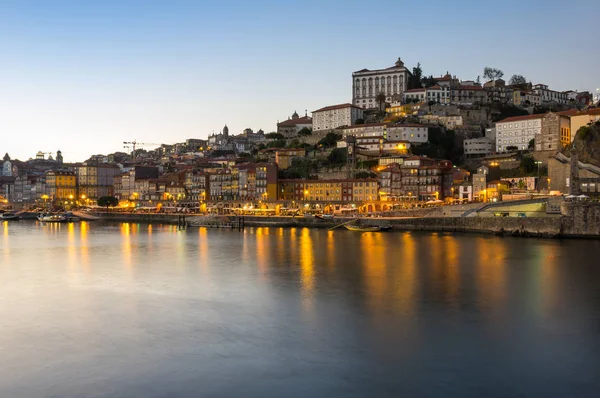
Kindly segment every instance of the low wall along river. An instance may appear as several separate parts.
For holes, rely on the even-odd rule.
[[[594,203],[564,203],[561,215],[542,217],[428,217],[361,218],[359,223],[366,224],[391,226],[395,230],[413,230],[491,233],[519,236],[570,237],[579,237],[600,238],[600,204]],[[243,225],[249,226],[330,228],[353,219],[351,218],[337,217],[333,219],[322,219],[311,217],[270,216],[243,216]],[[167,223],[175,224],[181,223],[183,215],[151,214],[99,213],[95,215],[105,220],[129,222]],[[185,215],[186,226],[217,226],[230,227],[237,224],[238,216],[201,216]]]

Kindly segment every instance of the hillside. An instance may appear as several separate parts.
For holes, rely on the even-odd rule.
[[[600,167],[600,122],[597,122],[590,126],[584,126],[577,131],[574,141],[562,151],[565,155],[570,156],[574,147],[578,156],[578,160],[585,163],[590,163]]]

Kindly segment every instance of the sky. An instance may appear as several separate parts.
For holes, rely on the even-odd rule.
[[[226,123],[232,135],[248,128],[275,131],[277,122],[287,119],[294,111],[303,114],[327,105],[351,102],[351,72],[365,68],[374,69],[392,66],[399,56],[410,69],[420,61],[424,74],[438,76],[448,71],[463,80],[475,80],[486,65],[503,70],[506,78],[519,73],[535,83],[544,83],[557,90],[594,90],[600,86],[600,53],[595,30],[600,12],[599,0],[510,0],[501,2],[475,1],[440,1],[271,0],[167,1],[139,0],[68,1],[64,0],[0,0],[0,152],[25,161],[37,153],[62,150],[65,162],[82,161],[95,154],[123,151],[123,140],[150,143],[173,143],[218,133]]]

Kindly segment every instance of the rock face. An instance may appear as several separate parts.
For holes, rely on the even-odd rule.
[[[597,166],[600,166],[600,123],[597,122],[589,126],[584,126],[578,130],[572,143],[561,152],[570,157],[574,151],[577,155],[578,161],[585,163],[590,163]]]

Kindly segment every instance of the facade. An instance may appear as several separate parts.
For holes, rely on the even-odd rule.
[[[496,152],[504,152],[508,150],[507,148],[513,146],[520,150],[527,150],[530,140],[534,139],[541,134],[542,115],[531,115],[512,117],[501,120],[495,124],[496,132]]]
[[[541,128],[535,138],[535,151],[557,151],[571,143],[570,119],[566,116],[551,112],[549,112],[542,116],[541,124]]]
[[[583,111],[581,111],[575,114],[570,116],[571,142],[573,141],[578,130],[582,127],[586,126],[591,123],[594,123],[600,121],[600,108],[593,108]]]
[[[331,130],[340,127],[350,126],[354,125],[357,119],[362,119],[364,115],[363,109],[351,104],[339,104],[341,105],[328,106],[312,112],[313,116],[313,130],[316,131]]]
[[[114,193],[114,177],[122,172],[121,171],[118,166],[107,164],[88,164],[86,163],[76,166],[76,169],[79,187],[79,197],[82,199],[96,199],[102,196],[112,196]]]
[[[392,102],[396,99],[402,99],[403,95],[407,88],[410,72],[404,65],[399,57],[394,66],[384,69],[373,70],[363,69],[352,73],[352,89],[353,97],[352,104],[365,109],[377,108],[378,104],[376,98],[379,93],[383,93],[386,97],[385,101],[388,103]]]
[[[534,93],[540,96],[542,102],[555,102],[561,104],[568,104],[568,94],[564,92],[554,91],[556,90],[550,90],[547,85],[541,84],[536,84],[533,88]]]
[[[487,94],[480,85],[474,84],[461,84],[451,88],[450,95],[450,103],[458,105],[472,105],[476,103],[485,103],[488,99]]]
[[[382,200],[397,200],[401,198],[402,194],[402,175],[401,164],[396,163],[392,163],[379,172],[380,195]]]
[[[549,189],[566,194],[572,192],[584,194],[588,196],[600,196],[600,167],[594,165],[589,163],[583,163],[567,157],[560,152],[548,159],[548,176],[550,180],[549,185]],[[577,163],[577,170],[571,170],[575,162]],[[572,186],[574,179],[577,186]]]
[[[292,138],[297,136],[299,131],[305,128],[312,129],[312,118],[307,116],[307,114],[303,117],[299,117],[299,115],[295,112],[288,120],[281,122],[277,124],[277,132],[281,134],[287,138]]]
[[[283,200],[306,201],[329,202],[340,202],[355,203],[378,200],[379,194],[378,183],[376,179],[348,179],[346,180],[280,180],[278,190],[278,199]]]
[[[410,157],[405,160],[403,165],[400,167],[402,175],[401,186],[401,194],[399,198],[425,201],[438,200],[442,200],[450,190],[452,185],[451,162],[444,160],[440,161],[428,158],[420,157]]]
[[[421,124],[396,124],[377,123],[373,124],[358,125],[345,128],[341,131],[344,138],[348,136],[354,136],[358,138],[369,137],[374,137],[381,138],[385,140],[396,141],[403,141],[416,144],[424,143],[428,142],[428,135],[429,127]]]
[[[538,106],[542,104],[542,99],[540,95],[530,90],[516,89],[512,91],[512,103],[517,106]]]
[[[305,149],[301,148],[296,148],[294,149],[278,149],[275,153],[275,161],[279,169],[286,169],[291,167],[293,159],[299,158],[303,158],[305,155]]]
[[[463,140],[464,154],[468,157],[472,157],[483,156],[488,155],[494,152],[495,148],[495,142],[490,139],[486,137],[467,139]]]
[[[46,190],[50,200],[75,200],[77,197],[77,174],[72,171],[64,171],[55,170],[46,172]]]

